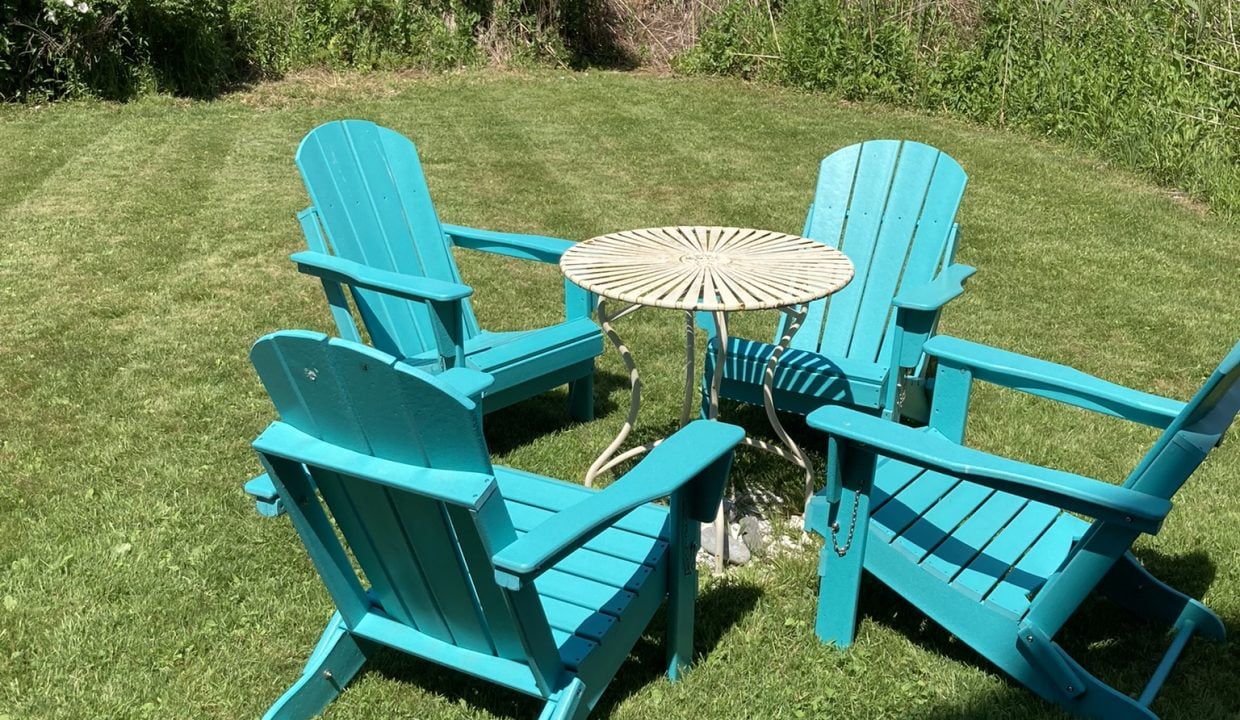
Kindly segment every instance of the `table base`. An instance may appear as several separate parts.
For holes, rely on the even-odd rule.
[[[646,306],[634,303],[627,304],[613,314],[608,314],[605,299],[600,298],[597,307],[597,316],[604,333],[619,353],[628,371],[631,388],[629,413],[618,435],[597,458],[586,473],[585,485],[590,488],[598,475],[657,446],[662,440],[652,441],[616,454],[635,426],[640,407],[641,378],[631,352],[617,333],[612,323]],[[777,415],[773,398],[774,375],[780,358],[790,345],[806,314],[806,305],[778,308],[786,317],[781,337],[766,364],[763,379],[763,399],[768,421],[782,445],[747,436],[742,444],[772,453],[802,468],[805,474],[805,499],[807,503],[813,488],[813,466],[807,455],[786,432]],[[719,407],[719,390],[722,382],[728,340],[726,311],[712,311],[717,340],[715,364],[708,395],[706,415],[708,419],[717,419]],[[680,424],[684,426],[689,421],[695,395],[695,328],[693,311],[684,311],[686,359],[685,392]],[[721,573],[727,561],[725,537],[729,531],[722,501],[715,520],[716,546],[716,571]]]

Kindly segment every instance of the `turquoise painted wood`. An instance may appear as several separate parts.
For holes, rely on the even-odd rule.
[[[1153,578],[1129,551],[1139,534],[1156,534],[1172,505],[1172,497],[1218,443],[1240,410],[1240,343],[1236,344],[1189,402],[1182,403],[1106,382],[1071,368],[941,335],[925,343],[924,351],[938,362],[929,427],[913,428],[843,407],[826,406],[808,415],[808,424],[828,434],[827,484],[810,502],[807,527],[826,539],[819,566],[820,592],[816,630],[821,639],[847,647],[854,638],[861,570],[870,572],[989,660],[1042,697],[1078,715],[1103,718],[1156,718],[1150,706],[1193,633],[1222,640],[1225,626],[1206,606]],[[973,381],[983,381],[1165,430],[1121,486],[980,452],[963,444]],[[1066,653],[1054,639],[1084,599],[1096,590],[1139,615],[1171,625],[1175,635],[1153,676],[1136,699],[1102,683]],[[847,542],[854,497],[859,500],[852,545]]]
[[[570,416],[583,422],[593,418],[593,375],[595,358],[603,351],[601,330],[590,320],[591,300],[589,294],[565,280],[565,322],[520,332],[491,332],[480,329],[469,302],[473,289],[463,284],[451,251],[452,246],[554,264],[571,243],[561,239],[489,231],[441,223],[434,209],[414,144],[401,134],[367,121],[348,120],[327,123],[309,132],[297,150],[296,162],[313,204],[297,215],[309,249],[290,256],[301,271],[320,278],[340,337],[359,342],[363,337],[348,303],[351,298],[372,345],[430,373],[458,373],[466,368],[490,375],[489,382],[459,374],[452,383],[468,395],[478,394],[485,412],[494,411],[567,383]],[[286,508],[266,474],[245,484],[260,514],[277,517]]]
[[[301,271],[321,278],[341,337],[356,340],[361,336],[346,302],[347,287],[373,346],[433,372],[464,365],[493,375],[494,383],[482,394],[483,409],[488,412],[565,384],[570,386],[570,413],[578,420],[593,418],[593,363],[603,349],[601,331],[590,319],[590,301],[584,292],[565,281],[565,323],[521,332],[489,332],[480,328],[470,305],[471,288],[463,284],[450,249],[455,246],[553,264],[572,243],[554,238],[487,231],[441,223],[436,215],[414,143],[395,131],[361,120],[329,122],[310,131],[298,148],[295,160],[313,204],[299,215],[309,249],[291,256]]]
[[[815,196],[802,235],[839,249],[855,264],[855,277],[844,290],[809,305],[806,319],[779,363],[773,382],[776,408],[805,415],[826,402],[849,405],[898,419],[900,415],[924,421],[927,406],[922,345],[935,330],[941,308],[963,292],[963,284],[975,269],[953,262],[960,236],[956,216],[968,177],[957,162],[938,149],[912,141],[880,140],[860,143],[836,151],[822,161]],[[775,344],[729,337],[720,395],[747,403],[762,404],[762,379]],[[708,352],[703,382],[703,404],[714,369],[714,352]],[[702,322],[717,343],[712,323],[702,317]],[[782,322],[774,338],[782,336]]]
[[[256,343],[250,357],[280,417],[255,440],[253,446],[336,608],[299,678],[264,715],[272,719],[309,718],[321,713],[379,648],[391,648],[547,701],[540,718],[585,718],[665,599],[669,608],[668,673],[675,680],[692,658],[693,617],[697,586],[695,559],[698,523],[710,520],[725,486],[735,445],[744,437],[740,427],[705,421],[690,423],[603,492],[491,464],[482,433],[482,405],[459,388],[472,385],[456,371],[432,375],[382,351],[354,342],[302,330],[270,334]],[[670,507],[651,503],[670,496]]]

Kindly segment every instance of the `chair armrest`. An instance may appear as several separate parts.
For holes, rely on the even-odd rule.
[[[908,288],[902,288],[892,302],[898,308],[910,310],[933,312],[937,311],[964,292],[964,282],[976,272],[976,268],[962,264],[952,264],[931,281]]]
[[[607,488],[557,513],[494,555],[497,583],[510,589],[517,589],[610,526],[621,516],[649,502],[672,494],[709,471],[719,469],[725,474],[734,448],[744,437],[743,429],[720,422],[699,420],[691,423],[658,445],[633,469]],[[721,481],[713,498],[697,498],[695,504],[701,507],[717,505],[723,486]]]
[[[925,353],[938,359],[941,365],[969,370],[974,378],[1108,415],[1161,428],[1167,427],[1185,407],[1185,403],[1121,386],[1066,366],[948,336],[935,336],[922,347]]]
[[[441,225],[442,230],[452,243],[463,248],[552,264],[557,264],[562,256],[574,243],[564,239],[533,235],[491,231],[445,223]],[[574,285],[565,278],[564,283],[566,320],[589,318],[594,308],[595,299],[591,293]]]
[[[449,302],[462,300],[472,294],[472,289],[467,285],[372,268],[363,264],[315,251],[303,251],[291,254],[290,259],[296,263],[299,271],[325,279],[416,301]]]
[[[442,230],[454,244],[464,248],[553,264],[558,263],[564,252],[573,246],[572,242],[562,239],[542,236],[492,231],[449,224],[441,224]]]
[[[281,499],[269,475],[265,473],[247,481],[242,489],[255,500],[256,506],[256,512],[265,517],[277,517],[283,514],[285,510]]]
[[[438,375],[438,378],[448,383],[476,404],[481,402],[482,393],[494,384],[495,380],[494,376],[488,373],[465,367],[455,367],[446,370]]]
[[[811,413],[806,420],[810,426],[897,460],[1099,519],[1154,534],[1171,507],[1170,501],[1134,490],[1069,473],[1004,458],[960,445],[931,430],[920,430],[838,406],[825,406]]]

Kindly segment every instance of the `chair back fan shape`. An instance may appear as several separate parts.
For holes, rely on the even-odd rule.
[[[397,132],[366,121],[348,120],[325,124],[312,130],[301,143],[294,157],[312,202],[312,210],[301,219],[312,250],[327,253],[328,247],[315,247],[314,237],[324,237],[333,255],[378,269],[458,283],[462,280],[433,206],[414,142]],[[354,287],[354,299],[375,347],[400,357],[411,357],[438,347],[430,310],[426,304]],[[478,326],[467,298],[462,301],[466,338],[478,334]]]
[[[828,298],[811,303],[803,326],[790,347],[886,365],[895,317],[892,301],[901,288],[928,283],[953,261],[959,233],[955,218],[968,178],[954,158],[933,147],[913,141],[881,140],[862,142],[834,152],[821,162],[814,202],[806,222],[804,235],[845,252],[857,270],[851,284]]]
[[[528,657],[517,622],[495,581],[488,540],[516,538],[510,519],[502,507],[482,434],[479,407],[433,377],[373,352],[364,354],[312,334],[287,333],[259,341],[252,353],[253,362],[284,424],[336,446],[405,466],[402,474],[412,482],[397,486],[354,475],[324,458],[325,464],[305,463],[303,473],[293,461],[265,455],[272,477],[289,484],[280,495],[293,498],[307,522],[299,531],[347,625],[376,622],[371,603],[388,619],[445,643],[495,657],[521,661]],[[483,511],[435,495],[436,488],[454,484],[471,489]],[[542,627],[524,630],[542,633],[545,646],[551,646],[550,630],[543,618]],[[356,559],[362,575],[355,574],[344,548]],[[341,546],[324,505],[344,541]],[[479,531],[484,520],[487,536]]]

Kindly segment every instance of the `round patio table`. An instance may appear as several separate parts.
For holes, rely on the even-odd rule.
[[[695,312],[710,312],[716,329],[715,365],[708,398],[708,417],[715,420],[728,343],[727,313],[746,310],[777,309],[786,315],[780,339],[766,364],[763,380],[763,398],[768,421],[784,447],[747,436],[744,443],[782,456],[805,470],[806,498],[813,489],[813,470],[809,459],[782,427],[774,406],[772,385],[777,364],[805,317],[807,303],[841,290],[853,278],[853,264],[839,250],[806,238],[764,230],[723,227],[683,226],[629,230],[599,236],[576,244],[562,255],[560,269],[571,282],[599,296],[597,314],[602,329],[620,354],[628,370],[632,389],[629,415],[617,436],[589,468],[584,483],[590,487],[597,475],[656,446],[659,440],[616,454],[636,423],[640,405],[641,383],[635,360],[611,323],[645,306],[681,310],[685,316],[686,370],[681,425],[688,423],[693,404],[695,379]],[[717,571],[722,571],[726,556],[727,524],[722,504],[715,522]],[[624,303],[616,311],[608,310],[607,300]]]

